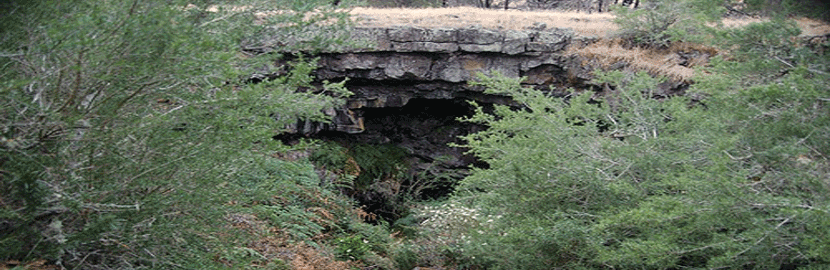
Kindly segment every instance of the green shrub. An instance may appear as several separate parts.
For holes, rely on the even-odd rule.
[[[409,246],[399,246],[393,250],[391,255],[395,262],[395,266],[399,269],[412,269],[418,266],[419,256],[417,252],[412,250]]]
[[[599,73],[596,81],[614,86],[597,105],[588,103],[591,93],[575,93],[567,102],[548,97],[531,89],[522,89],[515,80],[495,78],[483,80],[492,92],[507,92],[523,106],[520,110],[497,106],[490,115],[482,110],[465,120],[488,125],[489,129],[463,137],[468,148],[491,167],[476,171],[462,182],[451,200],[482,215],[502,215],[498,220],[475,219],[440,231],[454,247],[452,258],[458,265],[491,269],[594,268],[610,267],[627,269],[726,268],[773,269],[798,266],[810,261],[820,264],[828,259],[818,251],[824,249],[824,233],[807,229],[827,222],[828,187],[819,183],[828,168],[813,159],[823,159],[828,134],[825,123],[828,110],[814,110],[823,106],[813,90],[826,91],[827,85],[814,80],[822,76],[801,68],[774,84],[714,95],[700,106],[683,97],[654,100],[651,93],[659,81],[644,73],[629,75],[617,72]],[[450,215],[438,214],[427,217],[447,219]]]
[[[745,3],[749,12],[769,16],[780,16],[784,17],[791,16],[803,16],[826,21],[830,21],[830,7],[826,1],[812,0],[746,0]]]
[[[368,254],[370,250],[367,240],[362,239],[361,236],[353,235],[337,239],[334,241],[337,245],[336,251],[338,258],[346,260],[360,260],[364,259],[364,256]]]
[[[481,109],[464,120],[486,125],[489,129],[463,137],[467,148],[490,166],[464,179],[451,200],[456,209],[475,209],[478,214],[502,216],[487,223],[480,219],[463,219],[447,214],[427,214],[424,231],[432,231],[430,219],[467,220],[437,231],[450,250],[447,257],[460,267],[498,269],[590,268],[651,269],[706,268],[775,269],[799,267],[821,267],[828,262],[826,231],[816,230],[828,222],[827,152],[830,136],[826,98],[830,66],[827,58],[791,43],[798,32],[790,22],[775,21],[734,29],[710,31],[708,39],[729,50],[733,59],[715,58],[689,91],[703,93],[706,98],[696,102],[680,96],[654,100],[653,93],[660,81],[644,73],[598,72],[596,82],[611,86],[601,99],[590,100],[593,93],[575,93],[566,101],[551,98],[536,90],[520,87],[520,79],[481,77],[478,83],[487,87],[486,93],[509,94],[520,107],[496,106],[490,113]],[[638,20],[652,20],[629,37],[649,45],[663,46],[690,32],[672,30],[677,25],[673,14],[645,14],[662,8],[654,5],[651,10],[627,11],[630,27],[637,27]]]
[[[680,1],[664,0],[643,0],[639,9],[633,9],[611,6],[615,15],[614,22],[620,27],[619,36],[635,45],[660,48],[668,47],[671,43],[679,41],[701,41],[706,34],[705,22],[719,20],[726,10],[722,5],[724,1],[716,0],[684,0]]]
[[[356,184],[365,187],[379,181],[391,178],[398,179],[402,179],[404,175],[409,169],[409,165],[406,159],[408,153],[405,149],[392,145],[376,145],[361,144],[350,147],[350,152],[361,169],[360,176],[357,177]]]
[[[254,85],[244,84],[243,79],[254,73],[254,68],[277,56],[247,57],[237,51],[242,40],[265,29],[255,15],[263,7],[279,6],[293,9],[301,16],[285,15],[263,18],[267,23],[300,21],[304,13],[317,11],[324,1],[80,1],[13,1],[2,5],[8,16],[3,16],[0,55],[0,126],[0,192],[3,201],[0,222],[11,226],[0,235],[0,242],[15,247],[0,251],[0,261],[45,259],[66,268],[222,268],[213,256],[243,245],[249,235],[231,232],[224,219],[230,211],[252,211],[238,205],[269,203],[275,197],[290,195],[290,189],[319,183],[312,166],[269,162],[266,153],[279,147],[270,139],[276,128],[300,118],[326,120],[321,110],[339,104],[347,93],[340,84],[326,84],[326,95],[295,91],[309,84],[307,73],[312,64],[296,63],[291,75]],[[274,210],[277,221],[296,221],[295,214],[308,212],[301,205]],[[325,47],[339,42],[336,37],[322,35],[336,31],[321,31],[311,46]],[[322,229],[309,224],[297,222],[296,235],[314,235]],[[279,31],[292,31],[311,27],[319,21],[308,20]],[[222,9],[213,12],[212,7],[225,4],[258,7],[244,10]],[[329,9],[316,19],[346,18]],[[272,115],[281,116],[276,123]]]

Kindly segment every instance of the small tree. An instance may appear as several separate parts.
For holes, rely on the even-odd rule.
[[[0,101],[0,180],[0,223],[2,227],[0,261],[43,258],[69,268],[121,268],[147,264],[162,268],[203,260],[210,255],[188,256],[189,252],[204,252],[214,244],[186,226],[209,230],[221,228],[215,221],[222,218],[221,202],[239,191],[216,189],[231,182],[237,171],[263,171],[266,166],[256,162],[265,155],[257,152],[277,146],[269,139],[288,122],[302,117],[325,121],[323,109],[339,105],[345,92],[340,84],[327,84],[321,92],[302,92],[297,89],[309,89],[313,63],[297,62],[288,76],[255,85],[243,84],[245,78],[277,56],[253,58],[238,51],[242,40],[267,28],[282,31],[301,31],[313,26],[320,30],[313,46],[325,47],[336,42],[336,37],[323,35],[346,24],[346,15],[333,11],[328,1],[133,1],[17,1],[3,5],[11,13],[1,18],[4,26],[2,38]],[[281,7],[280,12],[262,7]],[[285,174],[304,170],[300,166]]]
[[[706,28],[704,23],[719,20],[726,11],[722,0],[692,0],[674,1],[652,0],[643,2],[639,9],[631,9],[626,7],[614,6],[609,7],[616,15],[614,22],[620,26],[620,36],[637,45],[656,47],[666,47],[673,42],[681,40],[689,41],[691,40],[698,41],[705,33]]]
[[[510,94],[517,103],[512,107],[498,105],[489,113],[482,108],[466,120],[489,126],[487,130],[465,136],[466,147],[489,165],[463,180],[453,199],[456,204],[484,215],[499,215],[501,219],[481,220],[466,226],[465,239],[456,239],[459,263],[495,269],[586,268],[738,268],[773,269],[810,264],[820,266],[830,263],[826,250],[826,231],[817,229],[830,222],[828,188],[823,182],[828,168],[824,162],[828,150],[827,110],[809,109],[823,107],[819,94],[828,86],[816,80],[826,80],[826,74],[801,67],[775,83],[757,86],[741,91],[730,84],[715,84],[723,78],[713,74],[696,88],[713,95],[701,107],[682,97],[654,100],[651,93],[659,81],[644,73],[628,75],[619,72],[599,73],[596,80],[614,87],[598,105],[590,103],[590,93],[575,94],[566,102],[520,86],[520,79],[482,77],[478,83],[488,86],[488,93]]]

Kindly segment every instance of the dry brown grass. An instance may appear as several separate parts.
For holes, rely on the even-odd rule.
[[[693,68],[707,63],[709,57],[720,53],[713,48],[687,43],[673,43],[669,49],[646,49],[637,47],[625,46],[620,39],[606,39],[581,47],[573,46],[569,47],[566,53],[572,55],[578,55],[587,58],[602,67],[609,67],[621,62],[627,64],[631,69],[646,71],[651,74],[665,76],[674,81],[681,81],[690,82],[695,73]],[[686,65],[680,65],[683,60],[678,53],[689,53],[696,56],[687,60]]]
[[[303,242],[293,241],[284,230],[271,226],[267,222],[260,220],[257,216],[249,214],[230,214],[225,217],[232,227],[246,233],[259,237],[246,246],[261,255],[261,260],[254,261],[252,267],[257,268],[266,268],[270,264],[280,264],[279,261],[288,265],[291,269],[306,270],[334,270],[349,269],[360,266],[359,262],[351,261],[342,261],[336,260],[334,254],[324,249],[310,246]],[[322,219],[333,220],[335,217],[325,209],[318,207],[312,207],[307,211],[317,214],[323,223]],[[230,267],[234,263],[218,255],[215,260]]]
[[[355,8],[350,12],[359,26],[379,27],[402,26],[437,27],[463,27],[473,25],[480,25],[485,28],[494,29],[508,29],[519,30],[531,26],[535,23],[545,23],[548,27],[573,28],[578,34],[602,37],[618,28],[610,20],[614,17],[608,13],[601,13],[591,14],[576,12],[546,11],[532,11],[485,9],[469,7],[458,7],[454,8],[431,8],[415,9],[393,8],[386,9],[372,8]]]
[[[801,36],[818,36],[830,34],[830,25],[824,22],[807,18],[802,17],[793,19],[802,31]],[[766,22],[770,20],[769,18],[745,17],[741,18],[727,18],[722,21],[725,27],[742,27],[751,24],[751,23]]]
[[[257,251],[266,258],[271,260],[278,259],[289,264],[291,269],[304,270],[334,270],[351,269],[354,267],[360,267],[359,263],[351,261],[341,261],[335,260],[333,254],[328,254],[317,248],[312,247],[302,242],[292,242],[280,237],[271,236],[262,238],[250,244],[250,248]],[[261,266],[267,265],[267,262],[263,262]]]
[[[55,265],[51,265],[47,263],[47,260],[43,259],[40,259],[26,263],[23,263],[19,261],[13,260],[7,261],[0,264],[0,270],[18,269],[35,270],[49,270],[60,269]]]
[[[830,27],[827,23],[807,18],[796,18],[795,20],[799,27],[802,31],[801,36],[817,36],[830,34]]]
[[[485,9],[470,7],[455,7],[453,8],[423,8],[419,9],[407,8],[355,8],[350,11],[357,25],[372,27],[410,26],[427,27],[464,27],[474,25],[480,25],[485,28],[494,29],[509,29],[518,30],[526,28],[536,23],[544,23],[551,28],[572,28],[577,34],[601,37],[611,36],[619,28],[612,21],[614,17],[611,13],[598,13],[588,14],[583,12],[569,11],[534,11]],[[802,30],[804,36],[816,36],[830,33],[830,25],[823,22],[806,18],[795,18],[796,22]],[[743,17],[745,18],[727,18],[722,21],[725,27],[740,27],[756,22],[768,21],[768,18]]]
[[[610,13],[595,13],[591,14],[575,11],[555,11],[547,10],[537,11],[489,9],[470,7],[435,8],[363,8],[359,7],[348,10],[357,25],[369,27],[411,26],[426,27],[464,27],[474,25],[480,25],[485,28],[504,30],[508,29],[517,30],[524,29],[537,23],[543,23],[552,28],[572,28],[577,33],[584,36],[606,37],[612,35],[619,27],[612,22],[614,16]],[[824,22],[805,18],[796,18],[795,21],[802,30],[802,36],[816,36],[830,34],[830,25]],[[722,21],[725,27],[740,27],[756,22],[768,21],[769,18],[744,17],[742,18],[726,18]],[[222,9],[237,12],[243,12],[252,8],[248,6],[211,6],[207,11],[216,12]],[[255,12],[256,16],[261,18],[291,12],[276,10]],[[311,13],[306,16],[311,18],[316,13]],[[189,5],[185,8],[192,8],[196,6]]]

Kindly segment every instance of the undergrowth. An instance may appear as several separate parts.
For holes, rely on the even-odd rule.
[[[295,61],[288,75],[249,85],[246,78],[281,56],[250,57],[236,50],[249,33],[266,33],[263,23],[286,27],[267,29],[295,33],[338,33],[349,15],[334,9],[329,1],[234,1],[225,4],[248,5],[259,9],[228,10],[215,1],[81,1],[12,1],[0,5],[4,12],[0,41],[0,259],[9,266],[84,269],[351,269],[407,269],[431,266],[465,269],[634,268],[663,269],[696,268],[768,269],[825,267],[830,264],[827,169],[830,137],[827,82],[830,64],[824,54],[793,42],[799,31],[781,19],[737,29],[708,29],[704,22],[720,10],[715,0],[659,1],[649,9],[621,11],[620,22],[630,40],[654,47],[669,47],[690,39],[705,42],[726,53],[700,65],[691,91],[705,98],[696,101],[681,97],[653,98],[658,80],[643,73],[597,72],[595,83],[609,86],[604,96],[573,92],[566,101],[517,84],[521,79],[480,78],[488,93],[512,95],[517,106],[496,106],[464,119],[490,128],[464,137],[466,147],[489,167],[476,169],[447,201],[415,203],[420,191],[441,180],[414,181],[403,149],[386,145],[340,145],[311,142],[289,147],[269,139],[298,120],[327,121],[324,110],[341,105],[350,94],[341,81],[317,88],[309,74],[315,61]],[[344,42],[330,35],[308,37],[318,49]],[[271,7],[291,8],[295,13],[263,18],[256,12],[272,12]],[[374,210],[388,221],[360,207],[359,203],[381,201],[387,204]],[[699,13],[663,9],[677,5]]]

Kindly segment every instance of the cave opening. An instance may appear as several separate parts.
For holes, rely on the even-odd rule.
[[[467,149],[460,147],[451,147],[451,143],[461,144],[463,141],[459,137],[482,130],[484,126],[457,120],[458,118],[472,115],[475,108],[465,99],[431,99],[415,98],[408,101],[404,106],[379,108],[365,107],[351,110],[363,119],[364,131],[356,134],[334,131],[323,131],[306,136],[330,144],[335,144],[339,152],[345,153],[344,160],[356,168],[351,170],[345,169],[339,172],[349,174],[354,178],[350,188],[340,189],[346,194],[355,199],[367,212],[372,213],[392,224],[397,220],[410,214],[409,203],[413,201],[440,200],[450,195],[459,181],[468,175],[472,167],[486,167],[485,163],[466,153]],[[286,142],[296,139],[297,135],[288,134],[275,137]],[[312,162],[316,156],[312,153]]]

